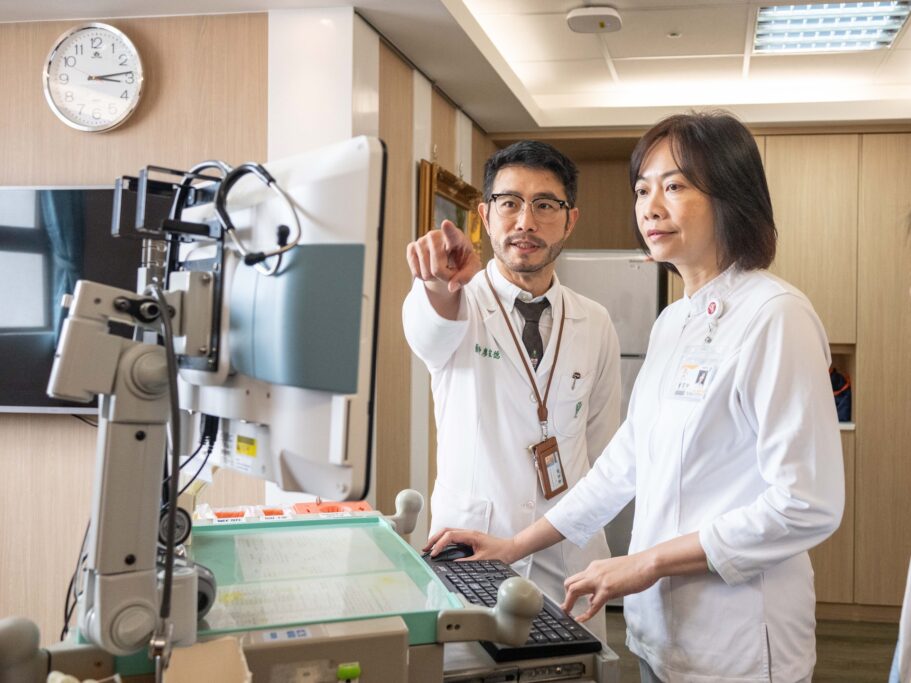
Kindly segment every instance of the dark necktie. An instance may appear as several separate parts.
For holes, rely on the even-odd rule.
[[[522,333],[522,339],[534,369],[536,370],[543,355],[543,342],[539,328],[539,320],[543,312],[550,304],[547,299],[534,303],[529,303],[516,299],[515,304],[516,308],[525,320],[525,324]]]

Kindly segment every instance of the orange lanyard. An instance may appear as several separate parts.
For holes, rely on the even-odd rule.
[[[548,411],[546,403],[551,385],[556,369],[565,321],[565,297],[561,294],[562,311],[553,364],[551,370],[546,387],[543,401],[538,390],[536,381],[517,337],[505,308],[495,290],[489,275],[485,269],[485,276],[490,289],[500,309],[521,359],[538,404],[537,414],[542,431],[542,440],[547,438],[547,425]]]

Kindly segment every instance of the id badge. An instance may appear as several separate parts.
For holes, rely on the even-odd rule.
[[[717,371],[720,360],[720,354],[705,346],[690,346],[685,349],[676,373],[673,386],[673,397],[684,400],[695,401],[703,401]]]
[[[550,500],[567,489],[568,485],[559,452],[556,437],[550,437],[531,446],[535,467],[541,488],[545,499]]]

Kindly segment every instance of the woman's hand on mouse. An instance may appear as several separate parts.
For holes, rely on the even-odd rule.
[[[468,559],[475,560],[488,560],[495,559],[510,564],[520,559],[522,555],[517,553],[515,546],[514,539],[505,539],[470,530],[446,528],[438,532],[429,538],[423,549],[424,553],[429,551],[433,558],[446,547],[451,544],[460,543],[471,546],[475,553]]]

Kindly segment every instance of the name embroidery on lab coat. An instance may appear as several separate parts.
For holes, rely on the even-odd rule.
[[[499,350],[494,350],[487,347],[483,347],[479,344],[475,344],[475,353],[476,353],[483,357],[494,359],[500,359],[501,355]]]

